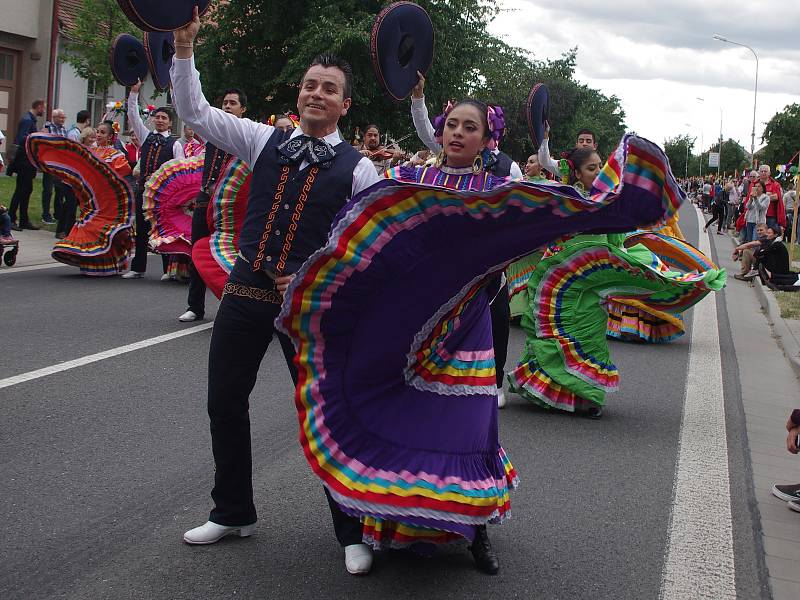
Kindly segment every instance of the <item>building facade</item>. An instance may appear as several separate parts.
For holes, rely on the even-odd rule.
[[[34,100],[41,98],[46,101],[46,118],[55,107],[66,111],[68,125],[74,122],[78,111],[88,109],[92,116],[92,123],[97,124],[106,111],[103,100],[104,90],[95,89],[93,82],[80,78],[72,67],[64,59],[71,25],[75,22],[82,0],[0,0],[0,113],[0,129],[6,137],[13,139],[18,121]],[[107,92],[107,101],[125,100],[128,90],[115,83]],[[148,80],[143,87],[140,98],[151,98],[153,90],[152,83]],[[159,105],[167,104],[167,94],[148,102]],[[0,151],[7,152],[9,139],[0,144]]]

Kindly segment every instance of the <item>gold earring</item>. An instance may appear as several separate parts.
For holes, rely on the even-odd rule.
[[[446,162],[446,156],[444,150],[442,150],[436,155],[435,167],[439,168],[440,167]]]
[[[473,162],[472,169],[473,173],[477,175],[483,170],[484,164],[481,152],[475,158]]]

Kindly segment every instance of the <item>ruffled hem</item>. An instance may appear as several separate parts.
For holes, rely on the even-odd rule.
[[[679,316],[671,315],[658,311],[658,317],[655,311],[651,311],[620,301],[609,301],[606,306],[609,314],[606,336],[625,341],[638,341],[650,343],[667,343],[679,338],[684,335],[685,329]]]

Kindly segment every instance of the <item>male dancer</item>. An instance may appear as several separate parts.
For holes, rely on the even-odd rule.
[[[209,235],[209,230],[206,215],[210,197],[222,169],[232,155],[228,153],[207,142],[205,146],[205,158],[201,188],[195,201],[195,207],[192,217],[192,228],[191,235],[192,243]],[[190,261],[189,274],[188,309],[178,318],[182,322],[191,322],[202,319],[204,315],[206,286],[193,264]],[[241,90],[233,88],[225,91],[222,103],[222,110],[240,119],[246,111],[247,101],[246,95]]]
[[[327,54],[314,59],[300,82],[297,106],[300,117],[299,127],[287,132],[212,108],[202,94],[199,74],[194,67],[193,43],[201,24],[196,7],[193,22],[175,32],[176,53],[171,73],[173,95],[179,116],[205,139],[251,165],[253,174],[246,216],[240,236],[240,255],[229,278],[215,321],[210,347],[208,406],[216,471],[212,495],[215,505],[208,522],[183,534],[189,544],[210,544],[231,533],[244,537],[251,535],[255,529],[256,516],[252,488],[252,464],[248,404],[262,358],[273,336],[277,334],[294,382],[298,381],[293,361],[295,350],[288,338],[274,329],[274,320],[279,313],[282,296],[300,265],[326,242],[334,216],[350,197],[380,180],[371,162],[340,138],[336,124],[351,106],[352,70],[346,62]],[[344,514],[328,495],[328,500],[338,541],[345,549],[345,566],[351,574],[366,574],[372,566],[372,550],[362,542],[361,521]]]
[[[143,213],[143,192],[147,179],[166,162],[174,158],[185,158],[184,151],[177,137],[171,134],[172,114],[168,108],[157,108],[152,114],[155,129],[151,133],[143,122],[139,113],[138,94],[143,82],[139,81],[131,89],[128,99],[128,118],[132,129],[141,141],[141,162],[140,173],[135,192],[135,217],[136,221],[135,252],[130,271],[121,276],[125,279],[137,279],[143,277],[147,267],[148,237],[150,226]],[[167,256],[163,254],[164,274],[161,279],[168,278],[166,271]]]
[[[542,141],[538,150],[538,158],[540,165],[558,178],[561,176],[559,161],[555,160],[550,156],[549,147],[549,138],[550,126],[547,122],[545,129],[544,139]],[[579,131],[576,138],[575,149],[587,148],[597,151],[597,143],[595,135],[591,130],[584,128]]]

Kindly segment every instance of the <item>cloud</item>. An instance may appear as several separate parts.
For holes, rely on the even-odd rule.
[[[528,0],[501,0],[501,14],[487,29],[510,44],[530,50],[537,59],[556,58],[574,46],[579,47],[576,74],[580,80],[608,95],[615,94],[621,99],[629,127],[657,142],[689,130],[708,147],[719,134],[720,108],[723,114],[723,135],[738,140],[749,150],[753,115],[754,58],[747,49],[712,40],[713,33],[753,46],[759,57],[759,86],[755,147],[759,147],[764,122],[788,104],[800,101],[800,51],[796,42],[800,10],[800,2],[780,3],[775,0],[756,2],[740,0],[707,0],[702,3],[686,0],[617,1],[610,3],[582,0],[559,3]]]

